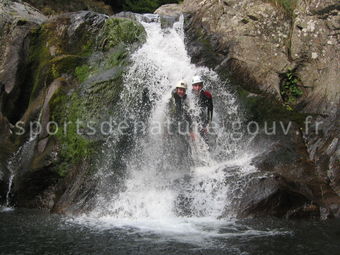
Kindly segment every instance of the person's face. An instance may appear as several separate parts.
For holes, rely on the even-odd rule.
[[[176,88],[176,93],[179,95],[177,96],[184,97],[186,93],[186,89],[182,88]]]
[[[198,94],[203,87],[203,83],[197,83],[192,85],[192,89],[194,94]]]

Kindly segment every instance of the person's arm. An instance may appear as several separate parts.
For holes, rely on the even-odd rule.
[[[211,93],[207,91],[204,92],[205,98],[205,107],[207,107],[207,116],[204,122],[204,128],[205,130],[210,123],[211,123],[213,116],[213,101]]]
[[[212,120],[213,116],[213,101],[212,97],[210,97],[208,103],[208,114],[209,124]]]
[[[164,124],[164,128],[165,136],[172,135],[172,131],[171,127],[173,123],[174,119],[175,111],[175,107],[173,97],[171,97],[166,106],[166,110],[165,112],[166,118],[166,122]]]

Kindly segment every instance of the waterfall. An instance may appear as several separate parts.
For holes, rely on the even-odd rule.
[[[115,130],[107,141],[107,150],[102,152],[106,156],[99,165],[98,178],[98,190],[95,209],[88,215],[92,217],[109,218],[116,221],[133,221],[143,219],[148,220],[165,221],[182,218],[206,218],[217,219],[221,217],[232,217],[232,210],[227,209],[231,202],[231,192],[237,188],[237,182],[226,180],[245,175],[255,170],[250,164],[251,154],[247,152],[245,141],[246,137],[240,129],[233,130],[231,124],[239,125],[242,121],[242,116],[235,96],[228,90],[229,84],[221,81],[215,72],[204,67],[199,67],[192,64],[185,48],[183,25],[183,16],[170,28],[162,29],[157,15],[149,15],[140,20],[147,33],[147,42],[132,55],[132,64],[124,78],[124,88],[122,92],[119,108],[122,112],[114,118],[130,122],[142,120],[146,125],[144,134],[130,132],[129,136],[133,141],[128,152],[122,153],[118,145],[123,146],[119,141],[121,137]],[[163,126],[167,118],[166,114],[167,104],[176,83],[180,80],[184,80],[189,84],[188,95],[193,116],[198,114],[191,91],[190,81],[194,75],[201,75],[205,81],[205,88],[212,93],[214,100],[214,133],[210,138],[209,145],[200,137],[189,141],[188,156],[182,160],[183,167],[174,165],[172,160],[176,147],[168,148]],[[144,114],[143,106],[145,99],[142,94],[146,91],[148,96],[147,100],[150,105],[150,114]],[[125,165],[124,174],[119,172],[115,163],[117,160]],[[189,169],[185,166],[190,165]]]

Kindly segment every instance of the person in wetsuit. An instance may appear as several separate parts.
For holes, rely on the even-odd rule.
[[[199,108],[198,126],[198,130],[200,134],[205,141],[207,141],[208,137],[207,139],[208,128],[212,120],[213,116],[213,99],[212,94],[208,91],[203,89],[203,81],[201,77],[199,76],[194,76],[192,80],[192,91],[196,99],[197,104]]]

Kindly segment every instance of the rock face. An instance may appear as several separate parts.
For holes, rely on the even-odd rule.
[[[78,202],[90,196],[96,184],[90,177],[95,173],[93,164],[98,158],[100,149],[107,137],[100,133],[96,135],[87,135],[85,123],[80,125],[81,133],[77,132],[77,121],[87,122],[92,121],[97,131],[102,120],[107,120],[113,115],[122,87],[122,76],[129,63],[129,56],[145,39],[145,29],[136,22],[126,18],[109,17],[105,15],[87,11],[62,14],[48,19],[27,4],[9,3],[1,6],[1,37],[0,81],[1,87],[0,106],[0,129],[5,131],[1,133],[0,159],[3,164],[10,153],[9,147],[2,153],[2,146],[6,144],[14,144],[18,152],[11,170],[15,175],[13,190],[15,205],[21,207],[45,208],[60,212],[75,212],[81,210],[85,204]],[[4,198],[5,188],[8,178],[8,171],[1,170],[0,196]],[[33,124],[40,123],[39,127]]]
[[[273,174],[275,178],[271,177],[265,180],[275,187],[274,192],[267,195],[259,201],[254,203],[258,198],[254,194],[253,190],[260,190],[257,184],[253,185],[251,182],[247,185],[249,191],[244,194],[250,194],[244,197],[251,197],[253,202],[245,211],[250,214],[257,214],[265,212],[277,216],[294,217],[307,216],[313,217],[318,216],[325,218],[336,216],[338,217],[340,212],[340,198],[329,184],[328,180],[317,171],[317,164],[310,159],[303,140],[303,135],[298,126],[294,126],[288,134],[277,134],[272,137],[265,136],[256,138],[255,143],[263,148],[267,148],[267,150],[254,158],[252,164],[256,166],[261,172]],[[266,204],[275,205],[274,209],[263,205]],[[242,202],[243,206],[250,203]]]
[[[20,118],[19,116],[27,105],[27,99],[24,98],[29,89],[24,83],[23,76],[25,72],[25,62],[28,55],[28,48],[29,40],[28,35],[30,31],[38,26],[46,19],[46,17],[30,6],[26,4],[20,4],[15,2],[7,6],[6,4],[0,2],[0,8],[1,16],[0,21],[1,25],[0,38],[1,43],[0,50],[0,73],[1,99],[1,110],[13,124],[15,122]],[[18,107],[18,100],[20,104],[23,107]]]
[[[28,40],[27,36],[30,30],[42,23],[47,18],[31,6],[26,4],[10,3],[3,0],[0,4],[0,132],[0,202],[3,202],[8,188],[8,180],[10,173],[6,163],[14,149],[13,139],[10,139],[12,131],[10,130],[11,126],[10,121],[17,118],[24,109],[25,105],[27,106],[27,102],[22,102],[25,91],[25,87],[22,79],[22,75],[24,71],[24,62],[27,55],[27,44]],[[17,107],[19,101],[24,107]]]
[[[261,137],[270,141],[267,146],[269,152],[265,153],[253,162],[261,171],[274,173],[280,181],[265,181],[276,187],[266,197],[255,205],[243,201],[243,205],[249,204],[242,209],[246,215],[272,214],[277,216],[290,215],[295,216],[306,215],[302,208],[315,215],[313,210],[302,205],[308,202],[314,208],[314,201],[321,212],[321,217],[340,216],[339,205],[340,144],[338,139],[340,132],[340,89],[339,82],[340,48],[339,44],[340,6],[336,0],[321,1],[317,0],[307,1],[297,1],[296,5],[289,8],[273,4],[269,1],[200,0],[188,1],[177,7],[162,6],[156,12],[163,15],[176,17],[181,9],[185,16],[186,45],[194,63],[207,66],[215,70],[223,77],[232,81],[240,95],[240,100],[248,114],[249,120],[264,121],[282,121],[287,124],[290,120],[298,126],[294,129],[300,137],[293,143],[286,143],[294,136]],[[289,200],[289,195],[293,201],[295,197],[302,197],[300,205],[282,206],[280,210],[271,210],[269,205]],[[284,92],[286,88],[299,90],[299,95],[286,97]],[[256,193],[258,184],[248,186],[248,194]],[[296,189],[282,183],[294,183],[294,187],[305,187]],[[289,151],[294,151],[301,157],[297,159]],[[250,201],[257,201],[255,197],[251,195]],[[279,157],[283,153],[287,158]]]
[[[308,4],[304,1],[299,1],[292,17],[273,5],[260,0],[254,1],[188,1],[184,3],[184,11],[191,12],[192,16],[188,21],[187,30],[189,49],[192,55],[198,59],[199,63],[204,63],[217,68],[231,71],[231,77],[237,79],[248,91],[270,93],[280,100],[280,74],[285,73],[289,68],[296,69],[297,74],[305,88],[299,102],[306,112],[321,113],[328,114],[336,109],[339,102],[339,90],[338,82],[340,73],[336,72],[339,66],[339,36],[337,32],[339,24],[339,4],[335,1],[322,1],[312,1]],[[192,41],[202,44],[208,43],[214,53],[210,58],[217,57],[212,63],[197,56],[201,52],[195,51],[195,47],[189,47]]]

